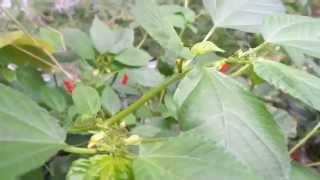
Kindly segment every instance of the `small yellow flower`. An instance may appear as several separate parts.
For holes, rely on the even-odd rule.
[[[106,135],[104,132],[99,132],[97,133],[92,136],[91,137],[90,139],[87,147],[90,148],[94,148],[99,144],[102,142]]]
[[[126,143],[124,144],[129,145],[140,145],[142,142],[142,138],[138,135],[132,135],[123,141]]]

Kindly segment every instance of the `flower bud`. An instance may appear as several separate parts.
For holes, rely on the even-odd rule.
[[[105,137],[106,136],[104,132],[101,132],[97,133],[92,136],[91,137],[90,139],[87,147],[89,148],[93,148],[97,146],[98,144],[102,142]]]
[[[140,145],[142,142],[142,138],[138,135],[132,135],[123,141],[126,143],[124,144],[129,145]]]

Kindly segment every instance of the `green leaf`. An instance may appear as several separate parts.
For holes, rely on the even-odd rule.
[[[23,37],[24,33],[20,31],[13,31],[15,32],[11,32],[6,34],[1,34],[0,41],[0,48],[4,47],[13,43],[17,40]]]
[[[23,65],[25,66],[30,65],[42,68],[42,69],[47,71],[52,70],[52,66],[54,63],[48,55],[53,53],[53,48],[48,44],[40,40],[35,39],[36,44],[35,42],[28,37],[22,36],[22,37],[1,48],[0,49],[0,58],[1,64],[6,64],[13,63],[19,65]],[[48,64],[49,62],[51,66]],[[45,50],[46,52],[43,51]]]
[[[65,97],[61,90],[56,88],[51,88],[46,86],[42,88],[40,93],[41,101],[53,110],[57,111],[58,112],[63,112],[66,110],[67,106],[67,102]]]
[[[256,0],[252,1],[248,0],[203,0],[204,5],[209,13],[215,25],[215,27],[219,27],[235,29],[247,32],[260,32],[263,21],[264,18],[275,14],[282,14],[285,12],[285,8],[281,1],[282,0]]]
[[[95,52],[94,52],[92,43],[89,37],[85,33],[78,29],[68,28],[67,28],[63,30],[63,33],[66,44],[72,51],[83,59],[94,59],[95,57]]]
[[[238,82],[212,69],[198,68],[193,71],[182,81],[177,90],[175,95],[175,99],[179,108],[179,118],[182,129],[203,135],[216,142],[226,150],[231,153],[239,160],[248,167],[255,170],[260,175],[268,179],[276,180],[280,179],[287,180],[289,176],[289,161],[285,139],[280,129],[273,120],[271,115],[260,101],[249,92],[242,87]]]
[[[297,163],[293,162],[292,164],[292,168],[291,172],[292,180],[319,180],[320,178],[319,174],[315,173],[316,172],[311,171],[311,169],[306,168],[301,165]]]
[[[99,110],[100,110],[101,106],[101,102],[100,97],[97,91],[93,88],[88,86],[80,85],[76,87],[72,94],[72,98],[77,109],[79,113],[86,115],[96,115]]]
[[[196,17],[195,13],[191,9],[183,7],[178,5],[172,4],[168,5],[163,5],[159,6],[160,12],[164,14],[162,15],[170,16],[175,15],[175,16],[179,15],[184,17],[184,18],[187,22],[191,23],[195,21]]]
[[[177,34],[172,26],[166,21],[154,0],[136,0],[136,4],[133,8],[133,14],[137,22],[149,33],[151,37],[155,40],[165,49],[173,53],[177,56],[187,59],[191,59],[193,57],[189,49],[184,47],[181,40]]]
[[[121,101],[118,95],[110,86],[106,86],[102,93],[102,97],[101,99],[102,103],[102,107],[112,115],[113,115],[118,112],[121,108]]]
[[[287,139],[292,138],[296,138],[297,136],[297,131],[298,121],[293,117],[286,111],[281,109],[277,109],[272,112],[272,113],[275,120],[284,133]]]
[[[107,155],[97,155],[88,159],[81,159],[74,161],[67,175],[67,180],[120,180],[124,180],[133,179],[132,174],[131,164],[131,160],[127,158],[123,157],[115,157]]]
[[[39,37],[43,40],[51,45],[56,50],[62,50],[63,46],[62,38],[62,34],[60,34],[60,32],[50,28],[40,28],[39,33]]]
[[[117,54],[126,49],[133,46],[134,37],[134,33],[132,29],[113,30],[109,27],[97,17],[96,16],[91,27],[90,32],[91,38],[97,50],[102,54],[107,53],[107,52]]]
[[[290,67],[280,63],[269,60],[259,59],[254,62],[254,68],[256,73],[263,79],[277,88],[285,92],[314,108],[320,111],[320,79],[306,72],[296,69]]]
[[[209,41],[205,41],[203,42],[197,43],[191,48],[191,52],[195,55],[197,56],[207,54],[213,52],[225,52],[224,50],[220,48],[215,44]]]
[[[5,177],[11,177],[20,175],[38,167],[42,165],[60,149],[64,146],[65,134],[64,130],[58,125],[58,121],[29,98],[13,89],[0,84],[0,147],[0,171],[2,180],[7,178]]]
[[[132,66],[146,66],[151,58],[152,58],[148,53],[143,50],[136,48],[132,47],[125,50],[115,57],[115,59],[116,61],[121,63],[125,65]]]
[[[317,19],[309,17],[294,15],[282,15],[280,16],[272,16],[265,19],[262,33],[264,38],[268,42],[277,44],[297,49],[302,51],[306,54],[317,57],[320,57],[320,51],[319,53],[320,43],[319,33],[320,31],[320,21]]]
[[[195,14],[191,9],[176,5],[170,4],[172,5],[163,5],[159,6],[159,9],[161,13],[165,20],[169,22],[172,26],[177,27],[182,29],[185,28],[188,23],[193,23],[195,20]]]
[[[167,141],[153,145],[142,145],[140,151],[138,158],[133,163],[133,169],[135,174],[135,178],[141,180],[176,180],[180,179],[187,180],[195,180],[193,179],[202,180],[216,179],[239,180],[256,180],[260,179],[252,173],[249,169],[245,167],[235,158],[217,145],[201,137],[193,135],[183,135],[175,138],[172,138]]]
[[[164,80],[164,76],[158,71],[154,69],[144,68],[141,68],[137,69],[133,69],[128,71],[129,81],[129,82],[132,81],[146,87],[152,87],[156,86]]]
[[[39,99],[39,93],[42,88],[45,84],[41,75],[39,71],[33,68],[29,67],[19,67],[16,72],[16,76],[18,81],[18,87],[25,93],[37,100]]]

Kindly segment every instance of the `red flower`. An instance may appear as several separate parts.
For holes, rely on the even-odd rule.
[[[64,87],[67,92],[72,93],[75,88],[75,86],[72,80],[64,80]]]
[[[218,71],[224,73],[229,69],[229,64],[225,63],[219,67]]]
[[[121,84],[124,85],[128,85],[129,77],[127,73],[125,73],[122,78],[121,80]]]
[[[295,161],[298,161],[298,163],[301,159],[301,153],[300,149],[297,149],[297,150],[293,152],[290,156],[291,159]]]

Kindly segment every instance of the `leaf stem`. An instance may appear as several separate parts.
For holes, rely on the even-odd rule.
[[[291,154],[297,150],[299,148],[310,138],[315,134],[320,127],[320,121],[306,136],[297,143],[294,147],[290,149],[289,154]]]
[[[231,77],[237,77],[242,75],[250,68],[251,64],[246,64],[246,65],[242,67],[237,71],[231,74]]]
[[[214,33],[216,29],[216,28],[215,24],[207,34],[205,37],[202,41],[203,42],[210,40],[209,39]]]
[[[113,124],[121,122],[124,118],[132,113],[138,109],[148,101],[152,98],[159,94],[159,93],[165,89],[170,85],[175,82],[183,78],[189,70],[185,70],[185,71],[181,73],[177,73],[172,76],[168,79],[166,80],[158,86],[152,89],[135,102],[129,106],[125,109],[117,113],[117,114],[106,120],[106,122],[104,125],[108,127],[109,126]]]
[[[68,145],[66,146],[62,149],[63,151],[75,154],[80,154],[85,155],[96,154],[99,152],[95,149],[82,148],[69,145]]]
[[[262,49],[269,44],[266,42],[264,42],[258,46],[247,51],[241,55],[240,54],[240,58],[241,58],[245,57],[254,53],[256,53]]]
[[[307,167],[313,167],[320,166],[320,162],[316,162],[312,163],[306,164]]]

